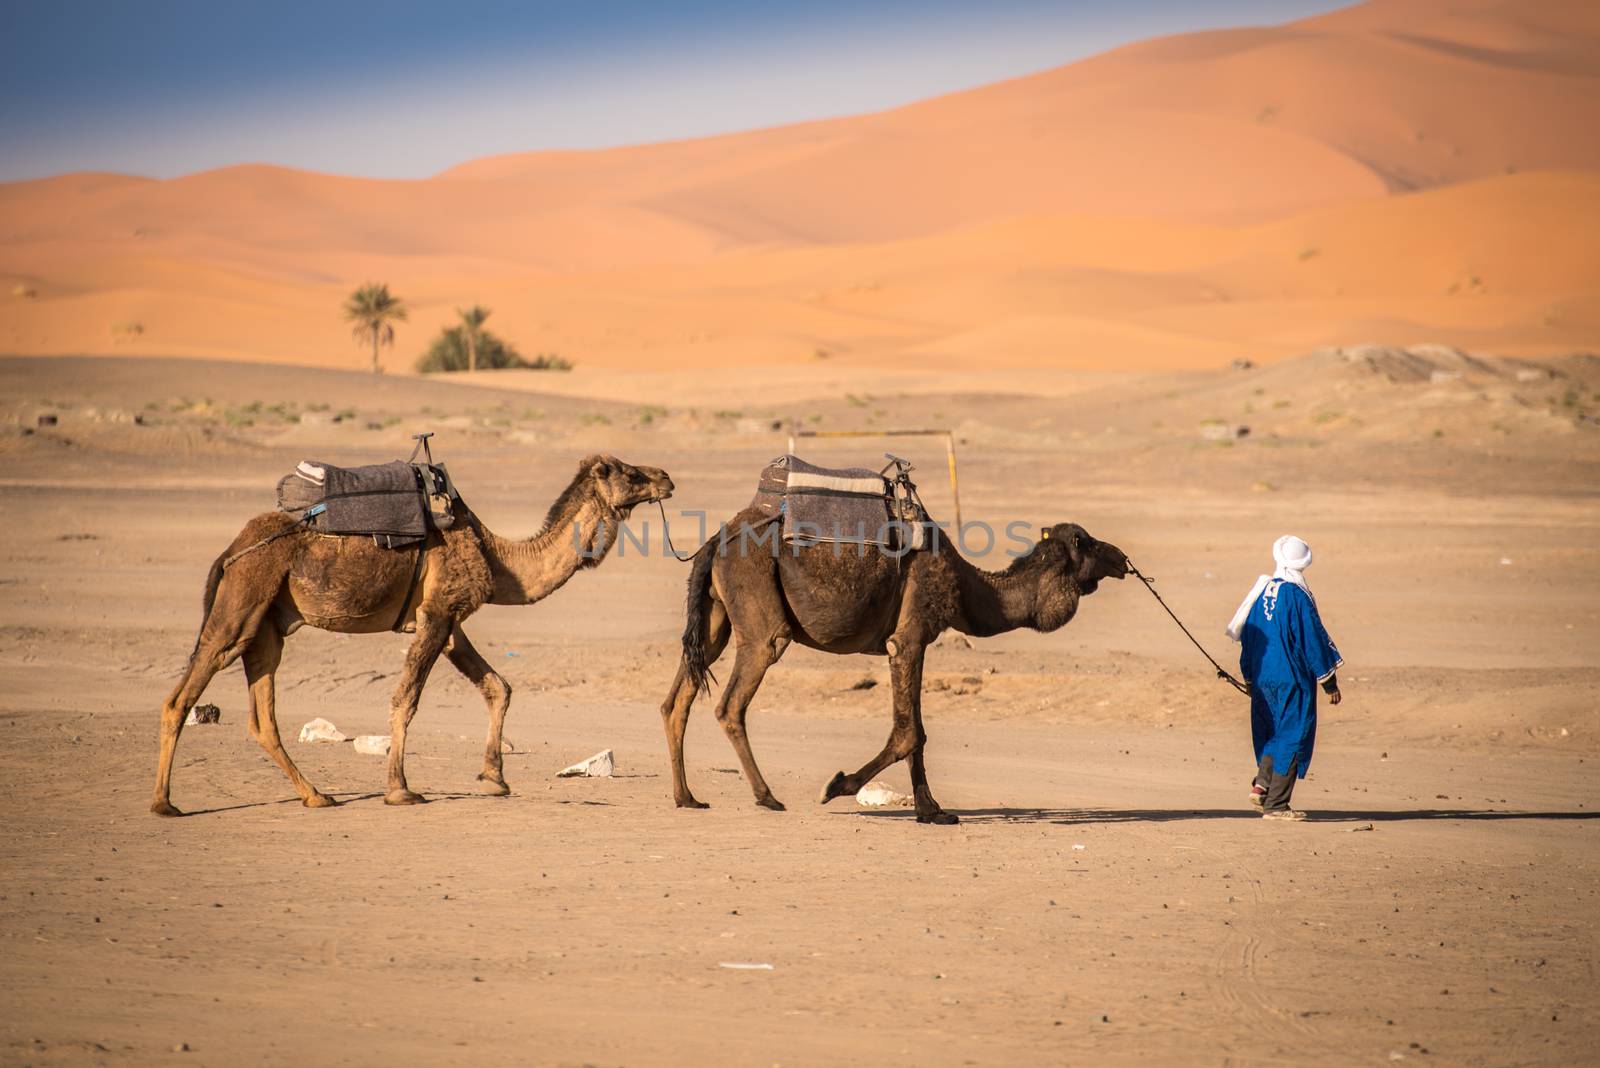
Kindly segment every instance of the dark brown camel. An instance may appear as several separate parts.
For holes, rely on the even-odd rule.
[[[758,805],[781,811],[753,758],[745,728],[746,710],[766,672],[793,642],[831,653],[888,654],[893,688],[893,726],[885,748],[851,776],[838,771],[821,792],[820,803],[853,794],[890,764],[909,757],[918,822],[954,824],[958,817],[941,809],[929,790],[923,759],[925,739],[920,706],[924,651],[946,628],[983,637],[1020,628],[1053,631],[1072,619],[1082,597],[1094,592],[1103,577],[1123,578],[1129,571],[1126,556],[1112,544],[1097,541],[1076,524],[1058,524],[1003,572],[978,570],[941,537],[897,560],[887,554],[825,544],[800,548],[759,540],[769,516],[752,508],[738,515],[696,554],[688,588],[687,620],[680,666],[661,710],[668,740],[675,800],[678,807],[705,808],[690,792],[684,771],[683,740],[690,707],[732,635],[737,656],[714,712],[740,759]]]
[[[212,566],[206,585],[202,626],[185,673],[163,706],[158,771],[151,811],[164,816],[182,815],[170,802],[170,780],[175,749],[186,715],[213,676],[242,654],[249,686],[248,732],[289,777],[307,808],[336,804],[305,779],[282,745],[275,716],[274,678],[286,636],[304,624],[341,633],[383,633],[403,617],[416,632],[390,705],[391,734],[385,802],[412,805],[425,799],[409,789],[404,772],[406,733],[430,670],[441,653],[479,689],[489,709],[489,728],[481,780],[485,793],[508,795],[502,769],[501,736],[511,690],[468,641],[460,624],[483,604],[532,604],[555,592],[579,569],[596,567],[616,543],[619,526],[637,504],[670,497],[674,485],[664,470],[629,465],[611,456],[592,456],[580,462],[576,476],[550,508],[542,532],[522,542],[496,536],[458,500],[452,529],[429,534],[419,579],[412,585],[416,550],[379,548],[367,537],[335,537],[297,529],[224,565],[232,555],[294,525],[294,518],[278,511],[253,518]]]

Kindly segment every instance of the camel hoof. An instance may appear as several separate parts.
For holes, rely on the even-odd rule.
[[[185,814],[168,801],[156,801],[150,806],[150,810],[153,814],[164,817],[180,817]]]
[[[774,797],[769,796],[763,799],[757,799],[757,804],[762,807],[775,811],[781,812],[786,811],[786,807]]]
[[[426,797],[407,789],[390,791],[385,795],[384,802],[388,805],[417,805],[426,803]]]
[[[502,780],[491,779],[481,774],[478,778],[479,784],[478,789],[480,793],[489,796],[508,796],[511,792],[510,787]]]
[[[819,804],[825,804],[846,792],[842,787],[847,777],[841,770],[835,774],[823,788],[818,798]]]
[[[684,799],[679,799],[675,801],[676,807],[680,808],[695,809],[700,810],[709,809],[709,804],[699,801],[691,796]]]
[[[340,804],[336,799],[316,791],[309,798],[303,799],[303,805],[307,808],[327,808],[336,807]]]
[[[942,810],[937,810],[928,815],[918,814],[916,822],[937,825],[954,825],[960,822],[959,817],[952,813]]]

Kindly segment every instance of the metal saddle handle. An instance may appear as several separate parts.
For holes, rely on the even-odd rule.
[[[897,476],[904,476],[915,470],[914,465],[909,461],[886,451],[883,456],[891,462],[880,471],[880,475],[886,475],[891,467],[895,468]]]

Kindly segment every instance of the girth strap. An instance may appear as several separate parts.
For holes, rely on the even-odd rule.
[[[390,629],[395,632],[401,632],[407,617],[407,612],[412,598],[415,594],[419,583],[423,567],[424,556],[427,549],[427,539],[418,543],[416,556],[410,580],[406,594],[394,623]]]

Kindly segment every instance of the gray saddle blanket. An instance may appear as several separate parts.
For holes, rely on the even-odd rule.
[[[924,541],[926,517],[909,483],[894,483],[879,472],[863,468],[830,469],[816,466],[790,454],[773,459],[762,471],[752,506],[769,515],[782,517],[782,536],[785,541],[809,544],[832,543],[920,548]]]
[[[302,461],[293,472],[281,479],[277,487],[278,509],[301,518],[314,530],[331,535],[370,535],[381,546],[394,549],[423,542],[430,529],[448,529],[454,519],[450,503],[458,497],[442,464],[416,464],[398,461],[384,464],[345,468],[317,461]]]

